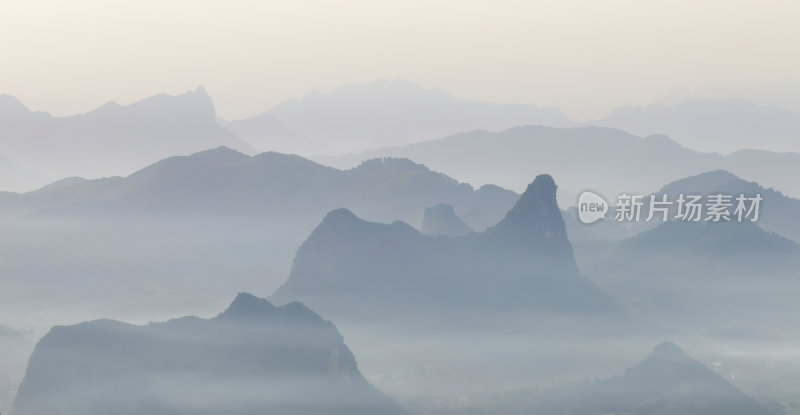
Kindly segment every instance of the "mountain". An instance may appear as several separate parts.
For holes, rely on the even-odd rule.
[[[452,206],[447,204],[442,203],[440,204],[426,208],[425,211],[421,230],[423,234],[434,236],[438,235],[452,237],[461,237],[474,231],[457,216]]]
[[[287,141],[292,141],[291,151],[303,151],[302,155],[329,154],[362,151],[366,149],[417,142],[475,129],[500,130],[523,124],[536,124],[564,126],[573,124],[558,108],[542,107],[531,105],[503,105],[459,100],[438,89],[426,89],[409,81],[399,80],[381,80],[368,84],[343,85],[326,94],[313,92],[298,100],[289,100],[252,119],[231,121],[232,130],[247,140],[249,136],[259,149],[283,151]],[[297,134],[287,134],[286,128]],[[244,134],[245,125],[250,129]],[[275,127],[277,121],[283,126]],[[309,146],[315,142],[321,145]]]
[[[488,322],[496,325],[500,314],[508,321],[508,313],[523,310],[560,315],[618,315],[621,310],[612,299],[579,274],[555,199],[556,185],[549,175],[539,175],[500,222],[482,233],[473,233],[457,239],[426,236],[402,222],[383,224],[366,222],[345,209],[331,211],[298,250],[290,276],[272,298],[277,301],[300,300],[346,321],[365,319],[387,322],[424,321],[448,326],[449,316],[460,316],[455,323],[477,328]],[[528,315],[508,324],[528,324],[533,314]]]
[[[675,181],[661,188],[655,195],[669,195],[669,200],[675,200],[681,193],[685,194],[708,195],[717,194],[732,195],[734,200],[739,195],[745,195],[749,197],[760,195],[764,199],[761,203],[757,224],[764,229],[794,240],[796,242],[800,242],[800,218],[797,214],[800,210],[800,200],[788,197],[772,188],[767,189],[754,182],[743,180],[726,170],[717,170]]]
[[[32,169],[52,177],[78,176],[97,177],[127,174],[143,166],[169,156],[191,153],[220,146],[227,146],[244,152],[253,153],[254,149],[217,124],[213,102],[204,89],[200,87],[195,90],[178,96],[158,95],[124,106],[111,102],[87,113],[66,117],[55,117],[47,113],[30,111],[16,99],[7,95],[0,97],[0,147],[7,156]]]
[[[516,199],[516,194],[493,185],[477,189],[406,159],[387,158],[368,160],[356,167],[345,171],[323,166],[298,156],[271,152],[249,156],[227,148],[220,147],[190,155],[167,158],[127,176],[90,180],[71,178],[59,181],[34,192],[23,194],[6,194],[0,209],[0,221],[34,213],[61,214],[125,212],[144,213],[175,213],[190,209],[196,213],[228,213],[233,212],[313,219],[336,207],[347,207],[373,220],[383,221],[404,220],[414,223],[422,222],[424,208],[440,202],[452,204],[472,227],[483,229],[497,222]]]
[[[542,392],[536,392],[529,400],[533,401],[533,407],[526,408],[524,413],[556,413],[568,415],[601,415],[606,414],[661,415],[673,414],[698,415],[778,415],[784,411],[764,405],[746,395],[716,373],[688,355],[674,343],[664,342],[655,347],[649,357],[635,367],[627,369],[623,375],[590,383],[578,383],[554,386]]]
[[[668,222],[617,243],[609,254],[593,263],[582,267],[583,271],[633,308],[662,320],[678,324],[684,329],[703,327],[709,332],[726,334],[745,333],[776,336],[784,333],[780,321],[788,322],[788,316],[797,312],[796,301],[800,288],[797,271],[800,267],[800,245],[776,234],[768,232],[751,222],[722,222],[718,223]],[[768,328],[761,323],[765,318],[776,323]]]
[[[477,131],[458,134],[435,140],[398,147],[389,147],[350,155],[331,157],[314,157],[318,162],[342,168],[356,164],[361,160],[378,157],[399,157],[410,158],[431,168],[476,184],[492,183],[512,189],[525,189],[523,179],[539,171],[547,171],[559,177],[561,187],[566,190],[565,195],[591,189],[612,197],[624,192],[646,194],[671,181],[717,169],[724,169],[768,187],[772,187],[794,197],[800,197],[800,187],[792,178],[800,175],[800,154],[745,150],[725,156],[715,153],[703,153],[684,147],[664,136],[659,135],[639,137],[620,130],[602,127],[556,128],[537,126],[522,126],[499,132]],[[560,203],[575,202],[571,197],[561,198]]]
[[[686,147],[702,151],[728,153],[742,149],[756,149],[780,152],[800,152],[800,114],[773,105],[765,106],[741,99],[694,99],[672,105],[663,105],[657,104],[644,107],[623,107],[615,109],[607,118],[589,123],[594,125],[618,128],[638,135],[665,134]]]
[[[54,313],[48,317],[60,322],[91,319],[96,314],[122,319],[131,313],[157,319],[221,307],[220,298],[242,290],[271,293],[285,280],[298,247],[328,211],[344,207],[371,221],[390,222],[398,219],[420,225],[425,207],[448,202],[472,229],[482,230],[498,222],[519,196],[496,186],[473,187],[404,159],[375,159],[345,171],[323,166],[297,156],[273,153],[248,156],[224,147],[185,156],[168,158],[128,176],[90,180],[71,177],[26,194],[0,193],[0,268],[4,276],[0,282],[0,313],[26,323],[37,313]],[[87,292],[94,293],[87,303]]]
[[[270,413],[293,414],[403,414],[403,410],[371,386],[360,373],[353,355],[334,325],[298,302],[276,307],[267,301],[248,294],[240,294],[222,314],[207,320],[191,317],[139,326],[108,320],[97,320],[76,325],[55,327],[40,340],[30,360],[27,372],[14,404],[14,413],[18,415],[55,414],[138,414],[147,413],[170,414],[257,414]]]
[[[320,141],[309,138],[286,126],[269,113],[263,113],[255,117],[221,123],[222,126],[261,152],[272,151],[294,154],[307,154],[330,153],[333,148]]]

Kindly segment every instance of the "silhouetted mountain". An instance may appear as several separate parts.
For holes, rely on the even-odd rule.
[[[462,316],[476,328],[498,317],[494,313],[524,310],[567,315],[607,314],[621,311],[612,299],[579,274],[555,199],[556,187],[551,176],[539,175],[502,221],[482,233],[473,233],[458,239],[425,236],[403,222],[395,222],[390,225],[366,222],[344,209],[330,212],[299,249],[290,276],[273,297],[277,301],[300,300],[328,313],[348,319],[379,319],[383,321],[408,321],[423,316],[434,324],[449,321],[450,314]]]
[[[109,103],[87,113],[66,117],[55,117],[46,113],[30,111],[13,98],[6,96],[0,100],[0,147],[6,155],[32,169],[53,177],[74,176],[99,177],[113,175],[127,174],[143,166],[169,156],[191,153],[223,145],[245,152],[255,152],[251,147],[217,124],[213,102],[200,86],[197,90],[177,96],[157,95],[126,106]]]
[[[35,192],[23,194],[0,193],[0,259],[4,274],[0,296],[0,312],[19,313],[21,319],[43,304],[60,315],[79,304],[79,319],[87,319],[86,290],[95,293],[96,313],[124,319],[117,304],[122,301],[154,318],[191,312],[199,307],[212,307],[221,293],[231,295],[240,290],[272,293],[286,279],[297,248],[329,210],[344,207],[371,221],[391,222],[398,219],[420,225],[425,207],[448,202],[472,229],[481,230],[499,221],[516,200],[517,194],[491,185],[477,189],[404,159],[376,159],[344,172],[295,156],[269,152],[250,157],[223,147],[186,156],[168,158],[128,176],[91,180],[73,178],[61,180]],[[156,290],[160,301],[150,304]]]
[[[354,357],[334,325],[298,302],[276,307],[265,300],[241,293],[224,312],[209,320],[188,317],[142,326],[136,326],[109,320],[99,320],[66,327],[55,327],[40,340],[30,360],[26,376],[14,404],[14,413],[18,415],[55,414],[220,414],[402,414],[403,410],[368,384],[359,371]]]
[[[800,196],[800,187],[793,178],[800,175],[800,154],[790,153],[783,154],[750,150],[737,152],[728,156],[712,153],[701,153],[684,147],[664,136],[639,137],[620,130],[597,127],[588,127],[565,129],[536,126],[523,126],[500,132],[475,131],[426,142],[374,150],[362,153],[335,157],[314,157],[321,162],[339,167],[353,166],[363,159],[379,157],[404,157],[475,184],[492,183],[513,189],[522,189],[527,183],[520,181],[540,171],[547,171],[559,177],[561,188],[576,193],[585,189],[593,189],[607,195],[636,192],[647,193],[667,183],[684,177],[718,169],[725,169],[767,187],[773,187],[791,196]]]
[[[474,231],[457,216],[452,206],[447,204],[442,203],[425,209],[421,232],[426,235],[436,236],[461,237]]]
[[[764,200],[760,203],[759,216],[757,224],[764,229],[792,239],[796,242],[800,242],[800,200],[788,197],[773,189],[767,189],[754,182],[745,181],[725,170],[716,170],[676,181],[668,184],[655,193],[671,195],[669,200],[674,200],[680,194],[710,195],[717,194],[732,195],[734,200],[739,195],[743,194],[749,197],[760,195]]]
[[[556,383],[542,389],[530,391],[521,391],[509,394],[500,402],[490,407],[485,413],[522,414],[532,413],[574,415],[606,415],[611,414],[642,415],[780,415],[786,412],[781,408],[764,405],[743,393],[712,370],[690,357],[674,343],[664,342],[655,347],[649,357],[635,367],[626,369],[623,375],[594,381]]]
[[[7,219],[12,214],[50,213],[127,212],[150,213],[185,211],[219,213],[232,212],[280,215],[314,221],[333,208],[347,207],[372,220],[387,221],[398,219],[414,223],[422,222],[424,207],[442,202],[454,205],[472,227],[483,229],[497,222],[517,197],[515,193],[493,186],[486,186],[478,190],[409,160],[386,158],[365,161],[355,168],[345,171],[323,166],[298,156],[271,152],[251,157],[227,148],[221,147],[189,155],[167,158],[128,176],[91,180],[72,178],[59,181],[34,192],[20,195],[7,195],[2,209]]]
[[[271,151],[294,154],[311,154],[328,153],[332,151],[331,147],[319,141],[304,136],[283,124],[269,113],[264,113],[255,117],[246,119],[221,123],[222,126],[235,134],[261,152]]]
[[[619,243],[608,256],[583,269],[605,288],[627,302],[630,306],[668,321],[679,323],[688,328],[697,325],[730,334],[730,330],[764,329],[760,319],[770,318],[774,323],[797,312],[796,299],[800,289],[797,271],[800,267],[800,246],[788,239],[762,229],[750,222],[704,223],[668,222]],[[771,330],[783,331],[776,325]]]
[[[672,105],[651,105],[644,107],[622,107],[616,109],[606,118],[588,124],[618,128],[638,135],[665,134],[686,147],[702,151],[728,153],[742,149],[757,149],[781,152],[800,152],[800,114],[775,106],[761,106],[742,99],[705,99],[687,101]]]
[[[362,151],[369,148],[397,145],[437,138],[451,134],[477,129],[500,130],[523,124],[539,124],[557,126],[566,126],[572,123],[558,108],[538,107],[531,105],[502,105],[459,100],[438,89],[426,89],[406,80],[380,80],[366,85],[343,85],[326,94],[313,92],[298,100],[289,100],[278,105],[265,113],[301,136],[322,144],[316,148],[308,147],[303,154],[308,155]],[[265,149],[279,150],[289,137],[280,129],[276,132],[272,122],[259,127],[257,119],[266,116],[262,115],[253,119],[237,121],[232,130],[238,133],[240,125],[249,125],[254,127],[242,138],[255,137],[265,144]]]

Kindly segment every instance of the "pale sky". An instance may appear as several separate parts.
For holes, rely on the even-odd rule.
[[[588,0],[401,1],[349,0],[325,1],[173,0],[0,0],[0,92],[15,95],[31,108],[63,115],[84,112],[111,100],[124,104],[161,92],[176,94],[203,84],[214,99],[220,116],[231,119],[255,115],[286,99],[300,97],[311,90],[327,91],[343,83],[366,83],[381,78],[404,78],[428,87],[439,87],[460,98],[502,103],[528,103],[559,106],[576,119],[597,118],[619,104],[648,104],[676,87],[698,88],[708,84],[771,81],[800,82],[800,1],[673,0],[669,1]]]

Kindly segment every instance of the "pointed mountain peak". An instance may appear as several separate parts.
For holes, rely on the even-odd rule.
[[[261,318],[272,315],[276,312],[277,308],[266,299],[260,298],[245,292],[239,294],[224,312],[220,314],[217,318],[225,320],[228,319],[248,319]]]
[[[142,100],[129,105],[123,108],[129,111],[152,117],[160,115],[172,120],[176,118],[192,120],[204,123],[212,123],[216,125],[217,119],[213,101],[204,88],[201,86],[192,91],[190,90],[178,95],[159,94]]]
[[[549,239],[556,237],[566,239],[566,232],[564,222],[557,204],[556,195],[557,187],[553,178],[547,174],[543,174],[536,177],[502,221],[495,226],[491,231],[509,235],[542,236]]]
[[[194,94],[195,95],[203,96],[205,97],[209,97],[209,96],[204,86],[200,85],[196,87],[197,88],[193,91],[190,92]]]

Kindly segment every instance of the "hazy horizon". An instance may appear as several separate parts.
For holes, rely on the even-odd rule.
[[[463,100],[559,106],[577,122],[603,117],[615,106],[652,104],[680,89],[698,90],[723,84],[745,86],[768,83],[800,84],[800,55],[788,53],[800,31],[793,18],[800,13],[800,3],[779,1],[739,4],[718,1],[638,2],[618,0],[600,3],[586,1],[485,4],[398,2],[376,4],[354,0],[333,4],[311,1],[266,6],[243,0],[225,3],[174,1],[155,4],[151,1],[109,4],[88,0],[66,3],[44,0],[32,2],[10,2],[0,14],[0,38],[7,64],[0,69],[0,92],[14,95],[31,108],[62,116],[85,112],[111,101],[127,104],[158,93],[178,94],[202,84],[214,98],[220,118],[237,119],[256,115],[285,100],[301,97],[313,89],[324,93],[342,84],[368,83],[378,79],[404,78],[428,88],[440,88]]]

